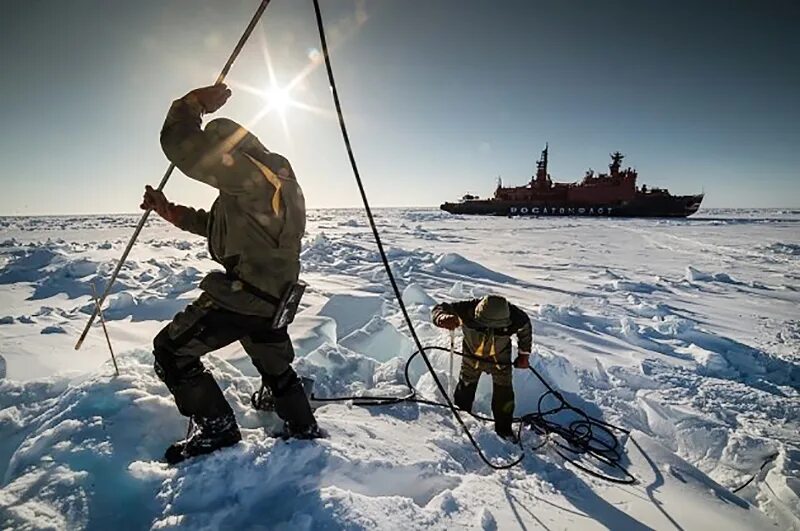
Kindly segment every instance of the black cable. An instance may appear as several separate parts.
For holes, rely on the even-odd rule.
[[[579,469],[597,478],[614,483],[633,484],[636,480],[621,463],[622,457],[622,447],[614,431],[628,435],[629,431],[596,418],[573,406],[556,390],[551,386],[537,370],[529,366],[528,368],[547,389],[538,400],[537,411],[513,419],[517,426],[517,438],[522,449],[522,431],[525,426],[543,437],[545,441],[529,450],[536,451],[549,443],[553,444],[555,452],[567,462]],[[414,353],[406,361],[404,372],[405,383],[411,393],[404,396],[385,396],[363,395],[328,397],[317,397],[312,394],[311,399],[317,402],[335,402],[350,401],[359,406],[383,406],[404,403],[418,403],[437,407],[454,408],[479,420],[491,422],[493,418],[455,407],[448,403],[439,402],[418,397],[410,377],[410,366],[414,359],[426,351],[435,350],[450,352],[446,347],[428,346]],[[574,413],[578,418],[566,426],[548,418],[565,411]],[[603,473],[598,470],[602,464],[620,472],[621,478]],[[456,355],[486,363],[486,359],[453,350]],[[583,457],[596,460],[600,465],[593,468],[584,463]],[[555,400],[557,405],[546,409],[544,405],[548,399]],[[498,362],[492,359],[491,364],[510,366],[512,362]]]
[[[774,453],[766,458],[757,472],[750,477],[745,483],[738,487],[732,490],[733,493],[737,493],[742,490],[746,487],[757,477],[767,464],[774,460],[778,457],[779,453]]]
[[[435,371],[417,334],[410,316],[406,308],[383,246],[357,165],[345,122],[331,63],[319,1],[313,0],[317,25],[327,73],[338,120],[350,163],[379,253],[397,301],[418,351],[407,362],[405,375],[410,394],[404,397],[375,397],[376,405],[381,405],[404,402],[416,402],[449,408],[482,460],[493,469],[507,469],[517,465],[524,459],[524,453],[509,463],[498,465],[493,463],[487,458],[467,427],[457,408],[453,403]],[[545,435],[558,432],[567,444],[556,443],[562,450],[576,454],[585,453],[591,455],[608,464],[617,467],[625,473],[627,479],[607,477],[580,465],[557,449],[559,455],[590,474],[612,481],[630,484],[636,480],[619,464],[620,456],[612,452],[618,448],[618,441],[603,422],[592,418],[570,405],[531,367],[532,371],[549,390],[539,400],[539,412],[522,418],[518,430],[518,440],[523,425],[527,423]],[[446,400],[443,404],[418,398],[408,375],[409,364],[417,354],[421,356],[441,395]],[[582,416],[583,420],[573,422],[567,429],[545,420],[545,417],[565,410],[571,410]],[[594,436],[593,427],[599,427],[607,433],[614,442],[613,447],[601,442]],[[552,396],[561,402],[559,406],[545,412],[541,412],[541,404],[546,396]],[[598,446],[592,446],[592,442],[597,442]],[[518,441],[521,450],[523,445]]]
[[[548,390],[539,399],[536,413],[527,414],[515,420],[519,422],[518,437],[523,426],[527,425],[548,439],[551,434],[557,434],[564,442],[555,442],[556,452],[569,463],[589,474],[608,481],[625,484],[635,483],[635,478],[620,464],[621,458],[619,442],[613,431],[629,434],[629,431],[590,416],[581,410],[569,404],[559,392],[552,388],[533,367],[528,367]],[[317,25],[327,73],[341,131],[350,163],[379,253],[394,293],[417,350],[408,360],[405,370],[405,378],[410,391],[408,395],[399,397],[369,396],[313,398],[317,401],[326,402],[351,400],[361,405],[386,405],[409,402],[449,408],[482,460],[493,469],[508,469],[520,463],[524,457],[524,453],[509,464],[497,465],[488,460],[465,424],[457,408],[447,394],[425,351],[434,349],[447,350],[441,347],[423,347],[420,341],[404,303],[385,251],[369,203],[357,165],[344,118],[331,64],[320,7],[319,0],[313,0]],[[410,381],[408,372],[410,364],[417,354],[421,356],[445,402],[441,403],[416,397],[416,392]],[[579,455],[587,455],[622,472],[625,477],[621,479],[601,474],[585,466],[563,452]],[[545,418],[563,411],[571,411],[581,418],[564,427]],[[542,411],[542,404],[550,396],[558,402],[558,406]],[[254,405],[264,397],[263,390],[253,395]],[[758,473],[732,492],[738,492],[752,482]],[[759,472],[778,455],[767,457]],[[493,420],[487,417],[466,412],[481,420]],[[456,353],[464,357],[473,357],[460,353]],[[595,432],[604,434],[605,440]]]
[[[508,469],[519,463],[524,457],[524,453],[510,463],[499,465],[492,463],[485,455],[470,432],[445,390],[422,346],[401,296],[400,290],[392,271],[378,230],[369,203],[357,165],[344,118],[333,72],[324,29],[324,25],[318,0],[313,0],[317,25],[326,69],[342,135],[348,155],[350,163],[379,253],[391,285],[410,333],[437,387],[466,435],[475,448],[482,460],[489,466],[495,469]]]

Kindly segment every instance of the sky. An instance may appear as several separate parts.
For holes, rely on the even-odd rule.
[[[666,187],[679,195],[706,191],[706,207],[800,207],[800,31],[800,4],[790,1],[522,0],[321,0],[337,82],[358,163],[373,206],[434,206],[470,193],[490,195],[499,176],[506,185],[527,183],[545,141],[550,144],[550,173],[555,181],[578,181],[588,168],[606,169],[609,151],[621,150],[639,173],[639,184]],[[2,0],[0,23],[0,101],[3,105],[0,133],[0,215],[136,212],[145,184],[158,184],[168,164],[158,144],[160,127],[171,101],[215,78],[257,6],[259,0]],[[311,0],[274,0],[230,73],[231,101],[217,113],[248,125],[268,148],[289,157],[311,208],[356,206],[360,203],[336,121],[324,68],[319,65],[319,45]],[[173,202],[208,207],[215,191],[176,172],[164,190]],[[291,99],[300,105],[276,112],[271,88],[292,85]]]

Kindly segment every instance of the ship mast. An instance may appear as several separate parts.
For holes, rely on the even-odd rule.
[[[620,151],[616,151],[610,155],[612,159],[612,163],[609,165],[610,175],[614,176],[618,175],[621,167],[622,160],[624,159],[624,155]]]
[[[545,149],[542,151],[541,158],[537,162],[537,168],[534,185],[538,187],[544,187],[549,188],[549,180],[547,171],[548,161],[549,143],[546,143]]]

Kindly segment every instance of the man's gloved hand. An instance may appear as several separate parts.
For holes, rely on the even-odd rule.
[[[170,204],[162,191],[153,189],[150,185],[146,185],[142,203],[139,207],[144,210],[151,209],[163,217],[165,217],[165,215],[169,209]]]
[[[436,319],[434,323],[437,327],[444,328],[450,330],[454,330],[460,326],[460,319],[455,315],[447,314],[443,314]]]
[[[180,216],[179,207],[169,202],[165,196],[161,191],[154,189],[147,184],[140,208],[144,210],[151,209],[168,222],[175,224]]]
[[[514,362],[514,367],[520,369],[526,369],[530,367],[529,360],[529,353],[519,352],[518,356]]]
[[[224,84],[219,84],[195,89],[185,96],[186,99],[192,99],[198,103],[205,113],[212,113],[216,111],[224,105],[232,94],[230,89]]]

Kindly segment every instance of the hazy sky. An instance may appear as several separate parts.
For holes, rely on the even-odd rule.
[[[551,173],[556,180],[579,180],[586,168],[606,169],[609,151],[620,150],[640,173],[640,183],[667,187],[678,193],[707,192],[706,206],[800,206],[800,4],[795,1],[656,1],[322,0],[340,93],[367,190],[375,206],[435,205],[468,192],[490,194],[498,175],[509,185],[527,182],[545,141],[551,143]],[[0,101],[3,105],[0,135],[0,215],[136,211],[145,183],[157,184],[167,165],[157,137],[170,102],[193,88],[212,82],[256,7],[259,0],[1,0],[0,5]],[[290,109],[285,114],[288,136],[277,113],[270,113],[251,127],[265,145],[291,159],[311,207],[359,205],[359,201],[333,114],[324,68],[314,68],[291,93],[294,99],[325,112]],[[270,87],[263,49],[268,48],[279,85],[285,85],[307,66],[319,47],[311,0],[274,0],[230,76],[234,96],[220,114],[248,124],[267,103],[242,87]],[[171,199],[201,207],[210,203],[214,192],[176,172],[165,191]]]

